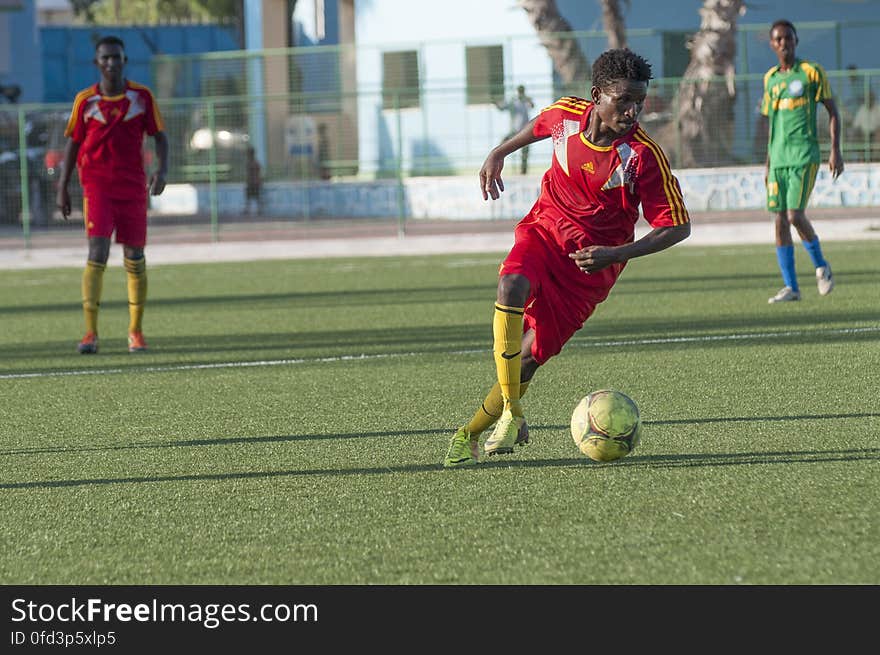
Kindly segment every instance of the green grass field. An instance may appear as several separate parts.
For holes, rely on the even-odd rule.
[[[631,263],[611,295],[562,353],[538,372],[524,402],[533,441],[528,447],[469,469],[448,471],[440,466],[450,434],[472,414],[493,380],[491,317],[499,254],[152,266],[145,330],[152,351],[141,356],[126,353],[125,275],[113,257],[105,279],[100,354],[88,358],[73,351],[82,330],[79,269],[5,272],[0,280],[0,499],[0,584],[622,584],[880,584],[880,499],[877,494],[880,453],[880,278],[876,242],[825,244],[839,285],[831,296],[819,298],[805,252],[797,251],[804,300],[772,307],[765,300],[780,287],[772,246],[678,247]],[[638,401],[645,425],[641,447],[622,461],[597,465],[579,454],[568,432],[569,415],[582,395],[605,386],[619,388]]]

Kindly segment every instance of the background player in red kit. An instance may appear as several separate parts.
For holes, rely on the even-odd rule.
[[[122,244],[127,280],[129,311],[128,347],[130,352],[139,352],[147,349],[142,330],[142,321],[147,289],[145,257],[148,194],[159,195],[164,190],[168,164],[168,144],[161,115],[151,91],[146,87],[126,79],[123,74],[127,60],[122,39],[108,35],[97,42],[94,61],[101,74],[101,81],[76,95],[65,133],[67,137],[61,177],[55,202],[66,219],[71,213],[71,204],[68,187],[75,161],[84,195],[83,212],[89,246],[87,264],[81,280],[86,333],[77,347],[78,352],[85,354],[96,353],[98,348],[97,320],[104,276],[114,230],[117,243]],[[159,167],[147,182],[143,153],[143,134],[154,137]]]
[[[494,351],[497,381],[469,423],[457,429],[444,460],[445,468],[476,464],[479,458],[478,436],[495,422],[495,428],[484,444],[485,455],[512,453],[515,444],[529,440],[520,399],[538,367],[557,354],[607,296],[628,260],[664,250],[690,236],[689,218],[678,183],[661,148],[647,136],[636,120],[643,106],[651,76],[651,64],[626,48],[603,52],[592,67],[591,100],[565,96],[543,110],[517,134],[491,151],[479,173],[483,198],[497,199],[504,189],[501,173],[506,155],[551,136],[553,145],[552,165],[543,177],[539,198],[527,216],[515,228],[515,244],[501,266],[493,321]],[[653,230],[635,242],[633,235],[640,207]]]

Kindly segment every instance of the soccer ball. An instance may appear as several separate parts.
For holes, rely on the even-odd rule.
[[[639,445],[641,437],[641,422],[637,405],[630,397],[618,391],[606,389],[593,392],[580,400],[573,412],[570,425],[572,437],[581,452],[597,462],[610,462],[624,457]]]

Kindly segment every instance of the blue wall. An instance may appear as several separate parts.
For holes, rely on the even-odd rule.
[[[21,9],[14,11],[0,11],[0,85],[18,85],[22,90],[19,103],[32,103],[41,102],[43,95],[43,79],[41,75],[41,60],[32,54],[39,52],[39,35],[36,25],[35,0],[23,0]]]
[[[98,81],[98,73],[93,64],[94,43],[103,36],[112,35],[120,37],[125,43],[129,60],[126,71],[127,77],[152,87],[156,83],[152,78],[150,65],[152,56],[160,54],[181,54],[236,50],[240,48],[234,27],[214,25],[162,25],[164,26],[94,27],[40,27],[45,102],[70,102],[78,91]]]
[[[880,3],[875,1],[819,0],[769,0],[761,2],[746,2],[747,10],[739,19],[739,25],[765,25],[768,31],[752,32],[745,41],[747,70],[738,64],[738,73],[763,73],[777,61],[768,44],[769,27],[776,19],[785,18],[794,23],[800,35],[798,55],[817,59],[827,70],[842,69],[852,63],[861,68],[880,68],[880,50],[876,46],[880,26],[855,27],[847,24],[880,20]],[[697,31],[700,26],[699,8],[703,5],[702,0],[631,0],[627,9],[627,3],[621,3],[627,30],[642,29]],[[557,0],[557,8],[575,30],[602,30],[602,19],[599,3],[581,0]],[[809,29],[807,23],[838,21],[842,23],[842,38],[838,41],[825,30],[821,32]],[[587,54],[590,60],[594,59],[607,44],[595,44]],[[660,54],[654,52],[644,52],[651,62],[660,62]]]

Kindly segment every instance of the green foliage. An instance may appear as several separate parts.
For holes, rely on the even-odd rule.
[[[772,247],[677,248],[631,262],[611,295],[562,353],[539,371],[524,400],[531,445],[464,470],[444,470],[440,464],[452,432],[473,413],[492,382],[491,315],[499,254],[152,266],[145,325],[151,351],[138,357],[125,352],[127,309],[123,269],[114,257],[105,275],[100,354],[83,358],[73,351],[81,332],[79,269],[8,271],[0,279],[0,484],[4,519],[0,528],[0,583],[20,584],[880,584],[880,528],[875,476],[880,452],[880,404],[875,387],[880,366],[880,287],[874,242],[824,244],[839,286],[825,299],[808,286],[812,272],[800,257],[804,299],[781,307],[765,300],[779,284]],[[616,463],[594,463],[579,453],[569,433],[569,419],[577,399],[601,387],[619,389],[637,401],[644,427],[639,448]]]
[[[123,2],[118,0],[70,0],[76,15],[89,23],[100,25],[153,24],[175,20],[203,21],[208,20],[233,20],[242,18],[242,0],[127,0]]]
[[[95,5],[99,4],[102,0],[68,0],[73,10],[75,15],[82,18],[88,22],[93,22]]]

